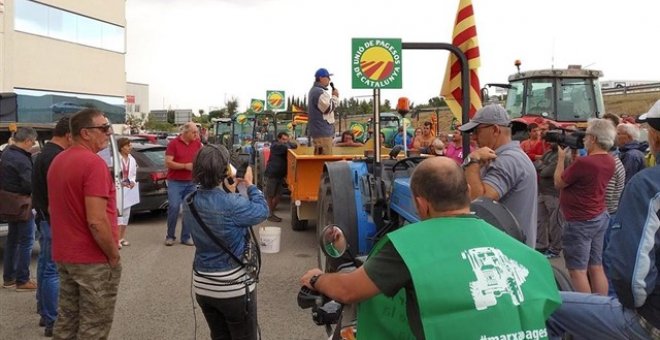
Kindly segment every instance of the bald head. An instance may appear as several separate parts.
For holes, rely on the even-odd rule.
[[[425,160],[416,167],[412,175],[410,182],[412,193],[414,197],[419,197],[427,201],[431,208],[436,212],[443,212],[469,208],[470,201],[467,181],[461,168],[457,165],[455,161],[447,157],[433,157]]]

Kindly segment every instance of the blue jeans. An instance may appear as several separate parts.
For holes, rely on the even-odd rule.
[[[610,274],[609,269],[610,269],[611,259],[607,257],[612,255],[607,253],[607,245],[608,245],[613,223],[616,216],[616,212],[610,215],[608,227],[605,234],[603,250],[603,264],[604,270],[608,280],[608,295],[612,297],[616,297],[616,293],[613,285],[610,278]]]
[[[34,242],[35,228],[34,219],[31,215],[30,220],[23,222],[8,222],[8,234],[6,240],[3,264],[4,268],[3,277],[4,281],[10,281],[15,280],[17,284],[23,284],[30,280],[30,273],[29,269],[31,258],[31,254]]]
[[[47,221],[43,220],[39,224],[41,234],[39,239],[41,248],[38,260],[37,271],[37,297],[39,309],[38,311],[48,327],[52,327],[57,315],[59,285],[59,276],[56,264],[52,259],[52,255],[51,251],[52,241],[51,227]]]
[[[586,339],[651,339],[647,331],[643,329],[639,322],[639,315],[634,311],[623,307],[616,298],[591,294],[561,291],[562,305],[548,319],[547,324],[551,339],[558,339],[566,332],[572,335],[575,340]]]
[[[176,226],[180,210],[180,206],[186,196],[194,191],[195,191],[195,186],[192,181],[187,181],[167,180],[168,200],[167,227],[167,232],[166,239],[176,240],[175,234]],[[190,229],[182,220],[181,238],[181,242],[186,242],[191,238]]]

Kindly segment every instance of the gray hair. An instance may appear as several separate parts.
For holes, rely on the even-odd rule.
[[[196,124],[193,122],[188,122],[181,126],[181,133],[184,133],[192,129],[192,128],[196,128]]]
[[[617,126],[617,131],[621,131],[629,135],[632,140],[639,140],[640,135],[640,131],[638,127],[634,124],[622,123]]]
[[[230,156],[229,152],[223,145],[218,145],[208,144],[199,150],[194,160],[193,167],[193,180],[201,185],[202,188],[209,189],[219,186],[227,175]]]
[[[609,150],[613,145],[616,134],[616,130],[614,126],[610,120],[606,119],[590,119],[587,126],[586,133],[590,134],[596,138],[597,144],[601,149],[605,150]]]
[[[36,141],[38,136],[37,131],[30,127],[19,127],[13,137],[14,141],[17,142],[24,142],[27,140],[31,140]]]

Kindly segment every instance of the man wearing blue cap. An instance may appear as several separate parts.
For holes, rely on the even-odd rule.
[[[308,132],[314,147],[314,154],[321,154],[328,155],[332,154],[332,143],[334,135],[334,112],[339,104],[338,92],[334,87],[330,81],[331,74],[324,68],[319,68],[315,74],[315,81],[308,95],[308,101],[309,105],[308,110],[309,115],[308,126]],[[332,93],[328,92],[328,85],[332,86]]]

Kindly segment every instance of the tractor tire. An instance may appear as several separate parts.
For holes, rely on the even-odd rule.
[[[318,199],[317,239],[320,239],[321,233],[325,226],[331,224],[336,224],[341,228],[346,238],[348,246],[347,251],[344,255],[339,258],[332,258],[326,257],[319,247],[318,254],[318,264],[320,269],[326,272],[332,272],[336,271],[339,265],[346,263],[353,262],[353,257],[357,252],[350,249],[357,249],[358,245],[357,234],[357,217],[353,187],[348,183],[352,183],[351,172],[347,162],[343,161],[326,163],[324,171],[321,177]]]
[[[307,228],[308,224],[308,220],[299,220],[298,218],[296,206],[292,203],[291,205],[290,203],[291,209],[291,224],[292,230],[297,231],[303,231]]]

